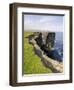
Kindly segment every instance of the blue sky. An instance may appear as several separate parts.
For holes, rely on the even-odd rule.
[[[24,30],[34,30],[32,31],[37,30],[44,30],[42,31],[46,30],[54,32],[52,31],[61,32],[63,31],[63,20],[64,16],[60,16],[48,15],[24,15]]]

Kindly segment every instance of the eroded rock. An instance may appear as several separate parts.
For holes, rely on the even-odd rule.
[[[34,37],[30,39],[29,38],[29,43],[33,45],[35,54],[41,58],[41,60],[43,63],[47,68],[51,68],[51,70],[55,73],[62,73],[63,71],[63,63],[62,62],[58,62],[58,61],[50,58],[44,54],[44,53],[37,44],[35,40],[35,37]]]

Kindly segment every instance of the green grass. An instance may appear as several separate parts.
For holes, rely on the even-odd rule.
[[[32,45],[28,43],[28,38],[25,38],[28,36],[32,34],[32,32],[25,32],[24,35],[24,74],[38,74],[47,73],[51,73],[52,71],[48,68],[45,67],[41,61],[41,59],[35,54],[33,50],[33,46]]]

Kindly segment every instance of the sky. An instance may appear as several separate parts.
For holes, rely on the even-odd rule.
[[[36,31],[45,31],[58,32],[62,32],[63,31],[64,23],[63,25],[63,20],[64,16],[50,15],[24,15],[24,31],[31,31],[29,30]]]

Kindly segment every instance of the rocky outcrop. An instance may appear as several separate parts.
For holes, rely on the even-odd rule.
[[[35,36],[30,38],[29,36],[29,43],[33,45],[35,54],[39,56],[41,59],[41,60],[46,67],[51,69],[54,73],[62,73],[63,71],[63,63],[61,62],[59,62],[55,60],[50,58],[46,55],[45,54],[40,48],[37,44],[35,40],[35,38],[38,36]]]

